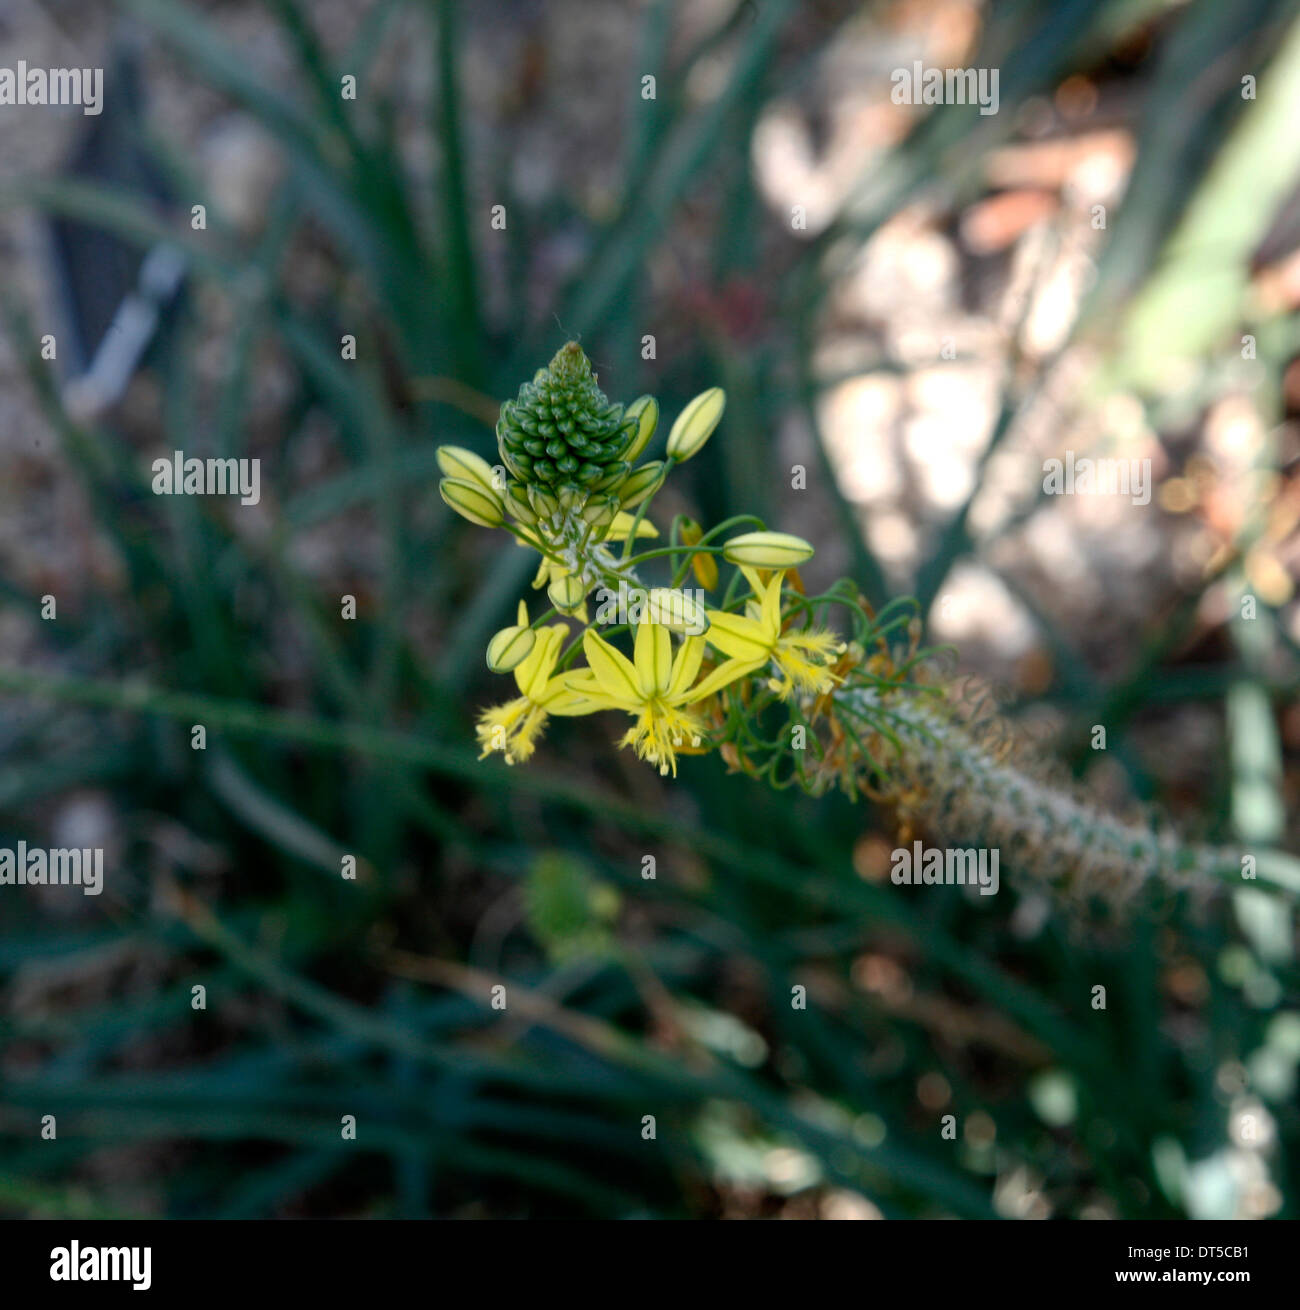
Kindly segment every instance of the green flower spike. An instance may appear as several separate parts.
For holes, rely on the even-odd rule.
[[[598,385],[589,360],[577,342],[569,342],[556,353],[549,365],[521,387],[516,400],[504,402],[496,430],[502,459],[516,477],[526,484],[558,492],[562,487],[583,492],[626,470],[625,453],[638,433],[640,414],[628,415],[621,404],[610,403]]]

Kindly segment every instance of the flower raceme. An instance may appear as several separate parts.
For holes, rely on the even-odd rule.
[[[540,556],[533,590],[543,591],[551,607],[534,619],[520,600],[515,623],[492,635],[485,654],[490,670],[513,677],[519,695],[480,714],[476,730],[483,757],[500,752],[509,765],[530,759],[550,717],[614,711],[633,720],[619,742],[664,774],[676,774],[679,755],[718,749],[728,766],[780,788],[795,782],[814,795],[839,786],[851,797],[865,792],[894,806],[902,821],[941,832],[946,822],[961,821],[964,836],[1017,843],[1027,873],[1064,888],[1127,895],[1151,875],[1169,881],[1237,879],[1235,856],[1118,820],[1022,771],[927,679],[927,663],[917,645],[920,627],[903,600],[876,614],[847,582],[816,596],[806,595],[796,570],[814,554],[810,544],[742,514],[707,530],[680,514],[664,535],[646,515],[671,470],[700,453],[723,417],[726,395],[715,387],[692,399],[673,423],[662,457],[639,463],[658,431],[659,406],[647,395],[624,407],[606,399],[581,347],[570,342],[503,407],[497,429],[499,465],[459,446],[439,449],[440,495],[453,510],[476,525],[502,529]],[[681,589],[691,572],[705,590],[723,597],[710,609]],[[852,628],[847,644],[822,622],[834,607]],[[601,600],[591,625],[586,605],[593,592],[620,597],[618,607]],[[645,585],[642,569],[667,570],[666,585]],[[631,657],[614,644],[631,639]]]
[[[674,521],[668,544],[634,554],[644,543],[663,539],[646,513],[672,468],[699,454],[724,416],[726,396],[713,387],[689,402],[672,425],[663,458],[636,464],[656,434],[660,407],[648,396],[625,407],[608,402],[579,346],[570,342],[503,409],[497,430],[500,464],[494,467],[473,451],[451,446],[438,450],[442,497],[455,512],[480,526],[501,527],[541,558],[532,587],[544,591],[551,608],[532,622],[521,600],[516,623],[496,633],[488,643],[487,664],[496,673],[513,673],[520,695],[481,714],[476,732],[484,755],[499,751],[509,764],[529,759],[550,715],[573,716],[611,710],[631,715],[634,723],[619,741],[663,773],[676,773],[678,753],[712,748],[711,726],[728,720],[729,708],[762,691],[763,682],[750,676],[770,665],[769,690],[780,688],[780,699],[821,696],[834,682],[829,667],[844,647],[832,633],[813,630],[781,608],[786,576],[814,553],[810,544],[788,534],[767,532],[748,515],[707,532],[685,516]],[[642,589],[649,601],[631,622],[632,658],[613,645],[617,627],[603,635],[588,623],[587,599],[596,589],[612,594]],[[730,591],[744,578],[751,592],[708,611],[680,588],[688,570],[711,591],[718,586],[721,561],[737,566]],[[671,585],[643,588],[638,568],[654,560],[672,569]],[[564,623],[548,622],[555,615],[581,624],[580,640]],[[722,539],[732,526],[750,529]]]

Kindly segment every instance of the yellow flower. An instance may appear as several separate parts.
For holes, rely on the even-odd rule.
[[[530,654],[512,670],[522,696],[482,712],[476,730],[483,758],[495,751],[502,751],[508,764],[526,760],[533,754],[548,715],[572,715],[590,712],[566,686],[567,675],[552,676],[568,629],[563,623],[540,628]]]
[[[590,709],[618,709],[635,716],[635,723],[618,744],[633,747],[639,757],[659,767],[660,774],[676,773],[676,749],[687,743],[698,747],[704,730],[703,720],[690,708],[748,671],[733,660],[726,662],[695,683],[707,645],[702,636],[687,637],[674,657],[668,627],[650,622],[637,625],[633,662],[589,628],[583,638],[589,668],[569,677],[568,686]]]
[[[795,691],[822,694],[830,690],[835,680],[826,667],[845,646],[832,632],[821,630],[798,630],[783,634],[781,612],[781,589],[786,570],[776,571],[765,585],[753,569],[744,566],[742,570],[754,594],[744,616],[722,611],[706,611],[710,622],[708,640],[723,653],[753,669],[771,660],[777,675],[769,681],[769,686],[785,700]]]
[[[620,511],[616,515],[604,540],[613,543],[622,543],[627,539],[636,520],[636,516],[626,511]],[[636,524],[636,538],[652,538],[658,536],[658,530],[646,517]]]

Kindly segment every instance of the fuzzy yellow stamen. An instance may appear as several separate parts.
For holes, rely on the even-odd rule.
[[[704,726],[699,717],[690,711],[679,709],[656,699],[646,703],[638,714],[635,724],[620,740],[619,746],[631,746],[639,757],[658,767],[661,774],[676,776],[676,751],[686,745],[699,746]]]

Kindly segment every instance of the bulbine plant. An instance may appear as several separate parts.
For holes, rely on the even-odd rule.
[[[947,839],[999,849],[1007,866],[1073,894],[1124,899],[1150,880],[1192,886],[1259,876],[1257,856],[1185,842],[1160,823],[1122,820],[1107,814],[1024,759],[1005,724],[973,707],[920,644],[915,602],[900,598],[876,613],[850,580],[809,596],[798,573],[814,547],[751,516],[734,517],[707,529],[679,514],[663,533],[650,517],[652,502],[674,467],[700,452],[722,418],[726,395],[716,387],[692,399],[670,428],[663,457],[643,460],[658,429],[659,405],[647,395],[625,407],[607,400],[580,345],[571,341],[502,407],[496,431],[501,463],[495,466],[462,447],[440,447],[441,493],[448,506],[477,525],[506,531],[541,559],[533,586],[550,604],[534,616],[520,599],[516,623],[493,635],[485,653],[491,670],[513,676],[518,695],[481,713],[476,730],[484,757],[499,752],[510,765],[530,759],[550,717],[616,712],[631,720],[619,742],[665,775],[676,775],[680,756],[718,751],[728,766],[778,789],[796,784],[815,796],[833,787],[891,805],[905,833],[918,827]]]

